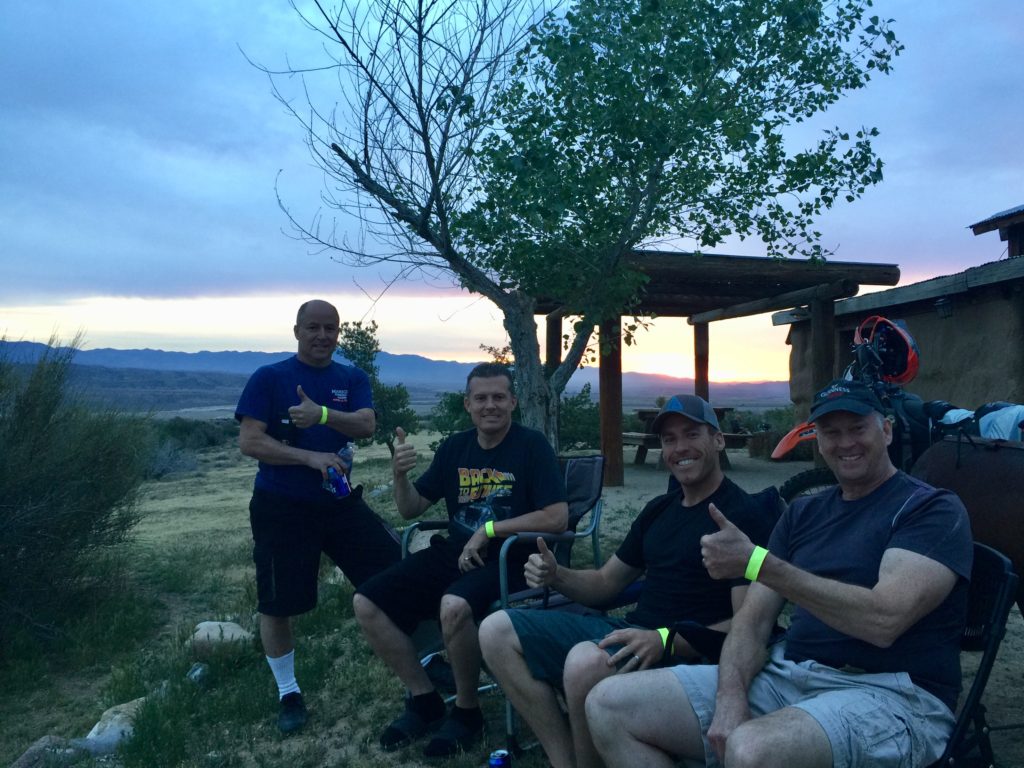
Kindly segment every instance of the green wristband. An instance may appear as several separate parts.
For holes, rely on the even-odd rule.
[[[668,642],[668,638],[670,633],[668,628],[664,627],[656,630],[661,637],[663,644],[663,649],[667,650]]]
[[[752,582],[756,581],[763,563],[769,553],[767,549],[759,546],[755,546],[745,570],[745,578]]]
[[[322,414],[320,419],[319,424],[322,425],[326,424],[328,420],[328,409],[326,405],[322,405]]]
[[[493,539],[496,535],[494,528],[494,520],[490,520],[486,522],[484,527],[485,533],[488,539]]]

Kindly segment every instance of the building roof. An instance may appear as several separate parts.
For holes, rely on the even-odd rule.
[[[654,315],[670,317],[689,317],[696,314],[775,297],[795,291],[843,281],[853,284],[854,293],[858,285],[895,285],[900,279],[899,265],[835,261],[814,262],[804,259],[783,259],[726,255],[702,255],[686,252],[634,251],[625,260],[646,274],[649,279],[644,288],[637,311],[638,315]],[[558,308],[556,302],[538,300],[537,312],[546,314]]]
[[[970,268],[959,273],[937,277],[908,285],[880,291],[835,302],[835,316],[841,316],[876,311],[923,301],[932,301],[961,294],[987,286],[1024,280],[1024,259],[1005,259]],[[807,311],[798,309],[793,311],[779,312],[772,316],[773,325],[783,325],[807,319]]]
[[[968,226],[972,229],[974,236],[997,229],[1003,228],[1024,222],[1024,203],[1013,208],[994,214],[983,220]]]

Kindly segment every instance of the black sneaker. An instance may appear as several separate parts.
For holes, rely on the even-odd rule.
[[[443,702],[438,695],[437,700],[440,710],[439,715],[434,719],[427,719],[415,709],[412,698],[406,697],[404,713],[389,724],[378,740],[383,751],[391,752],[406,746],[415,740],[434,731],[444,722],[445,714]]]
[[[453,707],[447,718],[424,749],[424,758],[445,758],[454,756],[461,752],[467,752],[481,740],[484,728],[483,719],[479,709],[472,710],[470,715],[464,712],[456,714]]]
[[[286,695],[280,700],[280,709],[278,717],[278,728],[282,733],[287,734],[297,732],[307,723],[308,715],[301,693],[294,692]]]

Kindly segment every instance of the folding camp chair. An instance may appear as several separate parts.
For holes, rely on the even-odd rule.
[[[976,542],[974,546],[974,558],[968,602],[967,622],[961,640],[961,651],[978,652],[982,654],[976,674],[959,710],[955,726],[944,755],[932,768],[973,765],[994,766],[995,761],[989,735],[992,728],[987,721],[986,709],[981,700],[1001,643],[1006,631],[1007,618],[1014,600],[1018,579],[1008,558],[990,547]],[[970,759],[976,751],[979,758]]]

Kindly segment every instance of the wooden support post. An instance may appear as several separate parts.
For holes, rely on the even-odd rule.
[[[554,312],[545,317],[545,372],[549,377],[561,362],[562,340],[562,317],[560,313]]]
[[[811,319],[811,346],[812,388],[815,393],[835,377],[835,354],[836,336],[834,303],[830,300],[817,300],[810,303]]]
[[[811,328],[811,353],[812,393],[817,392],[836,376],[835,365],[836,332],[835,323],[835,308],[833,300],[815,300],[810,302]],[[816,465],[825,466],[815,442],[814,459]]]
[[[693,326],[694,330],[695,381],[694,386],[694,393],[710,402],[709,393],[709,323],[698,323]]]
[[[610,487],[621,487],[624,483],[622,428],[622,372],[621,349],[621,317],[600,324],[599,338],[600,344],[599,365],[601,449],[605,457],[604,484]]]

